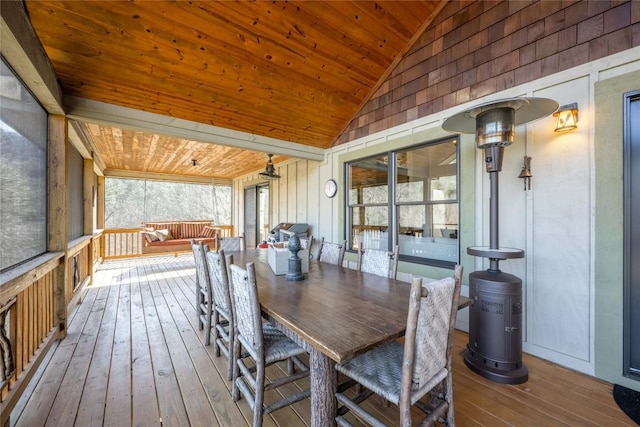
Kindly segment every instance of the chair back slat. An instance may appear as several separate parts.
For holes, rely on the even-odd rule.
[[[242,234],[241,236],[229,237],[221,237],[223,238],[218,237],[216,246],[218,250],[223,250],[228,252],[235,251],[239,251],[244,250],[244,240]]]
[[[211,284],[216,305],[228,313],[231,307],[230,293],[226,259],[223,249],[219,251],[207,251],[205,254],[207,263],[206,264],[209,271],[209,275],[211,279]]]
[[[202,242],[196,244],[194,239],[191,242],[192,253],[193,252],[196,270],[196,276],[197,286],[204,289],[207,293],[209,296],[211,292],[211,286],[209,278],[207,271],[205,253],[210,252],[208,245],[203,245]]]
[[[325,242],[323,237],[321,240],[319,252],[318,257],[318,261],[341,266],[343,262],[346,246],[346,240],[339,244],[337,243]]]
[[[455,281],[453,277],[449,277],[422,285],[422,292],[415,339],[415,359],[412,376],[412,382],[415,388],[423,386],[436,374],[447,366],[447,353],[453,296],[455,288]]]
[[[307,250],[308,252],[308,257],[312,259],[313,256],[311,251],[313,243],[314,240],[313,235],[309,235],[308,238],[306,238],[300,239],[300,245],[302,250]]]
[[[398,246],[396,245],[394,252],[368,248],[364,249],[364,248],[359,249],[358,264],[359,264],[358,269],[363,272],[374,274],[379,276],[396,278],[397,272],[397,268]]]
[[[301,238],[300,241],[300,245],[302,250],[311,250],[311,247],[313,243],[313,236],[311,235],[307,238]]]
[[[250,343],[256,348],[262,347],[262,330],[260,309],[255,278],[255,272],[253,263],[249,263],[246,270],[234,264],[229,264],[229,269],[231,277],[230,284],[231,295],[235,317],[235,325],[236,329],[246,342]]]

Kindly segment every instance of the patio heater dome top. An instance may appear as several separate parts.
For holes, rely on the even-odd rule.
[[[559,105],[556,101],[548,98],[526,97],[516,97],[514,98],[503,99],[482,104],[456,114],[446,119],[442,126],[444,130],[454,133],[476,133],[477,127],[476,122],[478,117],[489,111],[498,110],[510,109],[514,111],[513,125],[516,126],[536,120],[549,115],[556,111]]]

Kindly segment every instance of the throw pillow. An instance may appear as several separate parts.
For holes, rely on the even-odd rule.
[[[150,243],[154,241],[157,241],[161,239],[156,234],[156,232],[154,231],[145,231],[141,232],[146,241]]]
[[[164,229],[160,230],[157,230],[155,233],[157,237],[158,237],[160,241],[164,241],[173,239],[173,235],[169,229]]]
[[[205,226],[201,232],[199,236],[199,237],[204,238],[214,238],[216,234],[216,230],[214,228],[207,226]]]

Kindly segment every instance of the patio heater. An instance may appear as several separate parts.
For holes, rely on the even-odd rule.
[[[488,270],[472,272],[469,276],[469,296],[473,300],[469,317],[469,342],[464,354],[464,362],[471,370],[492,381],[507,384],[519,384],[528,380],[528,370],[522,361],[522,280],[514,275],[499,271],[499,261],[509,259],[524,258],[524,249],[500,247],[499,242],[498,187],[498,177],[502,167],[504,148],[514,142],[515,127],[551,114],[558,108],[558,103],[553,100],[544,98],[511,98],[483,104],[448,118],[442,125],[445,130],[456,133],[475,133],[477,149],[484,149],[485,167],[490,179],[490,247],[476,246],[467,248],[467,254],[490,259]]]

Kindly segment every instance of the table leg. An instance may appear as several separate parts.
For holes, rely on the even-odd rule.
[[[334,427],[337,407],[335,396],[337,385],[337,376],[335,368],[335,362],[318,350],[311,348],[310,355],[311,405],[311,427]]]

